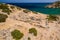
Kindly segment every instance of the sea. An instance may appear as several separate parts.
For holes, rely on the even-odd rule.
[[[39,12],[45,14],[58,15],[60,15],[60,8],[48,8],[44,7],[50,4],[53,4],[51,3],[7,3],[10,4],[21,7],[21,8],[30,9],[28,10]]]

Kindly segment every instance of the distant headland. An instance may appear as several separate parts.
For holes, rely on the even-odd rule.
[[[60,8],[60,1],[57,1],[51,4],[46,6],[46,8]]]

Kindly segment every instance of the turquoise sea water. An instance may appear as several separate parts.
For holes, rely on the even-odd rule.
[[[59,14],[60,14],[60,9],[56,8],[52,9],[54,8],[41,8],[43,9],[39,8],[35,8],[31,10],[34,10],[41,13],[48,14],[56,14],[54,15]]]
[[[8,3],[10,4],[18,6],[24,8],[34,11],[46,14],[56,14],[60,15],[60,8],[45,8],[46,5],[53,4],[51,3]]]

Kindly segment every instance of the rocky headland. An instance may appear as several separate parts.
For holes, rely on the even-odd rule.
[[[58,1],[51,4],[46,6],[46,8],[60,8],[60,1]]]

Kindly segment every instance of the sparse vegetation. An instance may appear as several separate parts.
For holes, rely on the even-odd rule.
[[[48,15],[50,16],[47,16],[48,21],[57,21],[59,18],[57,16],[53,15]]]
[[[6,4],[0,4],[0,10],[1,8],[3,13],[4,12],[8,14],[12,11],[10,10],[8,5]]]
[[[29,40],[31,40],[29,36],[28,39]]]
[[[16,7],[14,6],[10,6],[11,9],[14,9]]]
[[[2,10],[2,12],[4,12],[8,14],[9,15],[11,11],[12,10],[6,9]]]
[[[8,9],[8,5],[7,4],[3,4],[1,2],[0,6],[0,9]]]
[[[21,8],[16,6],[17,9],[19,10],[23,9]]]
[[[30,30],[29,28],[29,33],[33,33],[34,36],[37,36],[37,30],[35,28],[31,28]]]
[[[60,4],[60,1],[56,1],[55,3],[59,6],[58,4]]]
[[[37,12],[33,11],[34,14],[39,14]]]
[[[7,20],[5,19],[9,17],[8,16],[4,14],[0,14],[0,22],[5,22]]]
[[[59,8],[60,10],[60,1],[57,1],[53,3],[52,4],[47,6],[47,8]]]
[[[26,13],[30,12],[31,11],[26,9],[24,10],[22,11]]]
[[[60,8],[60,1],[56,1],[58,2],[55,2],[55,7],[56,7]]]
[[[25,35],[19,31],[19,30],[15,30],[11,32],[11,34],[15,40],[18,40],[20,39]]]

